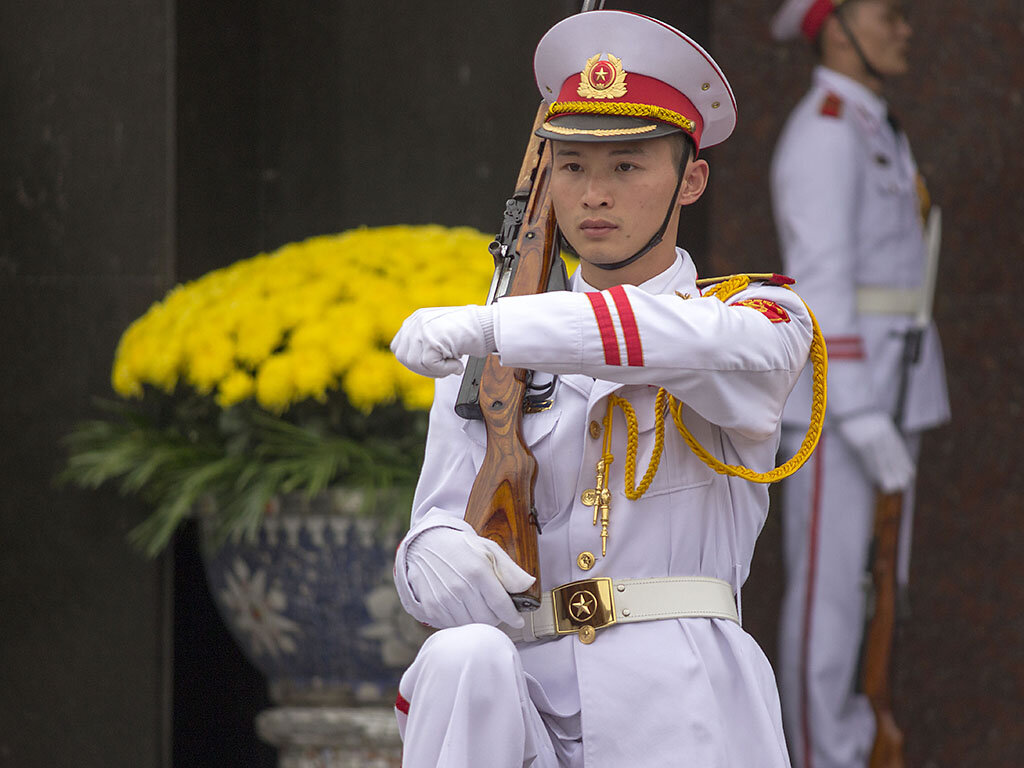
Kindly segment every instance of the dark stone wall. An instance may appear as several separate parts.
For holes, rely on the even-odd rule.
[[[1019,151],[1020,128],[1024,123],[1024,13],[1019,3],[991,0],[968,3],[938,0],[909,4],[913,29],[911,74],[892,82],[888,99],[905,126],[934,201],[942,207],[944,223],[942,258],[935,312],[944,343],[954,421],[925,437],[918,483],[919,512],[916,518],[911,576],[912,619],[903,627],[896,652],[895,714],[906,732],[908,766],[1019,766],[1024,752],[1024,675],[1019,660],[1024,641],[1024,589],[1020,581],[1021,511],[1024,506],[1024,448],[1019,436],[1024,400],[1024,325],[1015,306],[1024,286],[1019,264],[1024,237],[1024,162]],[[711,239],[715,272],[776,269],[780,264],[768,197],[768,173],[771,151],[786,115],[807,88],[812,59],[806,46],[773,44],[765,28],[778,3],[723,0],[714,4],[714,50],[737,95],[740,117],[737,131],[713,159]],[[772,519],[763,535],[744,602],[748,627],[773,656],[781,571],[777,519]]]
[[[167,562],[148,562],[128,551],[123,540],[138,510],[107,492],[91,494],[55,489],[52,481],[61,464],[60,437],[91,411],[90,396],[107,393],[114,344],[126,325],[171,284],[175,232],[169,215],[174,191],[173,70],[167,42],[173,31],[173,13],[166,2],[152,0],[115,4],[11,0],[0,5],[0,125],[4,125],[0,158],[0,390],[0,765],[21,768],[55,765],[156,767],[168,765],[169,594]]]
[[[255,249],[268,249],[315,234],[392,223],[470,225],[488,232],[499,225],[504,198],[511,191],[539,98],[531,75],[534,44],[552,23],[578,10],[577,0],[532,0],[503,5],[454,0],[417,8],[399,4],[316,2],[293,5],[265,2],[219,4],[215,10],[196,0],[182,0],[179,4],[180,120],[180,276],[192,276]],[[667,0],[609,3],[607,5],[659,15],[689,29],[707,30],[708,2],[694,3],[685,9]],[[693,215],[695,236],[703,239],[702,214]]]

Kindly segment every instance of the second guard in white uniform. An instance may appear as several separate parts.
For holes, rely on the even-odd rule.
[[[694,151],[725,140],[736,122],[732,90],[713,59],[685,34],[656,20],[621,11],[591,11],[561,21],[541,40],[534,59],[537,82],[550,110],[541,130],[553,150],[551,196],[561,231],[582,258],[570,290],[502,298],[489,306],[424,309],[408,318],[391,346],[404,365],[438,378],[425,458],[408,532],[396,554],[396,583],[405,608],[414,617],[437,628],[402,679],[397,707],[407,768],[654,767],[673,766],[784,768],[789,765],[774,672],[754,639],[741,628],[738,601],[768,506],[767,486],[713,471],[683,440],[676,417],[715,460],[763,472],[773,469],[784,403],[806,362],[812,343],[812,317],[781,276],[739,277],[701,289],[691,255],[674,246],[681,208],[701,197],[709,167]],[[557,375],[551,408],[523,418],[525,440],[539,464],[536,492],[543,605],[533,613],[518,615],[509,596],[534,582],[496,544],[478,536],[464,520],[467,499],[485,454],[485,425],[454,414],[463,356],[494,353],[504,366],[530,368],[544,382]],[[599,487],[610,496],[607,530],[602,530],[593,501]],[[565,624],[583,616],[595,617],[596,628]],[[654,455],[660,456],[653,479],[644,477]]]
[[[803,36],[816,43],[821,62],[814,71],[811,88],[790,115],[775,149],[771,174],[772,201],[784,267],[817,314],[829,351],[828,418],[816,455],[784,486],[784,541],[787,582],[780,624],[779,682],[794,765],[804,768],[859,768],[865,765],[874,736],[874,719],[868,700],[858,692],[858,663],[865,617],[864,577],[871,535],[876,489],[905,492],[899,581],[907,581],[914,473],[920,432],[949,420],[949,409],[941,350],[934,323],[925,332],[919,361],[910,368],[902,424],[893,424],[906,333],[926,296],[926,247],[922,225],[923,190],[907,138],[890,114],[880,91],[884,77],[903,72],[909,29],[897,5],[889,0],[789,0],[774,18],[772,31],[779,40]],[[810,384],[806,377],[797,386],[784,411],[783,450],[799,439],[807,422]]]

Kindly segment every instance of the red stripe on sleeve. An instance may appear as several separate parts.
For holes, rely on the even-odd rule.
[[[635,317],[627,295],[623,287],[621,285],[612,287],[609,291],[615,303],[623,331],[627,353],[628,365],[642,367],[644,363],[641,341]]]
[[[618,343],[611,315],[604,297],[600,292],[586,292],[586,296],[590,300],[601,336],[605,357],[605,364],[610,365],[621,365]]]
[[[410,702],[403,697],[400,692],[397,695],[395,704],[395,708],[404,714],[408,715],[410,707]]]
[[[844,337],[836,337],[826,338],[825,341],[829,359],[836,360],[859,360],[865,357],[862,339],[858,336],[848,336]]]
[[[813,613],[819,554],[819,531],[823,485],[823,458],[825,437],[823,434],[813,455],[813,472],[810,523],[808,533],[808,566],[802,631],[801,635],[800,690],[800,714],[805,768],[812,768],[810,703],[809,684],[810,671],[808,662],[811,652],[811,639],[814,617]]]

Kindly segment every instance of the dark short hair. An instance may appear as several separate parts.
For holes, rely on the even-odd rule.
[[[825,24],[823,23],[815,37],[811,42],[812,50],[817,60],[821,60],[824,54],[822,38]],[[834,8],[830,15],[838,15],[842,13],[848,13],[848,8],[855,5],[856,0],[847,0]]]
[[[670,139],[672,148],[673,158],[681,170],[685,168],[686,163],[696,155],[695,145],[691,137],[682,132],[677,132],[665,137]]]

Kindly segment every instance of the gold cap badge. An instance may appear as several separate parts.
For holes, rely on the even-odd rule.
[[[580,84],[577,90],[578,95],[584,98],[601,99],[611,99],[618,98],[626,94],[627,90],[625,79],[626,75],[620,59],[609,53],[606,60],[601,59],[602,54],[598,53],[588,59],[585,66],[580,75]]]

